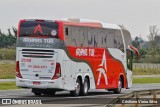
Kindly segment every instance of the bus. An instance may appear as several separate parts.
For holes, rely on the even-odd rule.
[[[116,93],[120,93],[122,88],[130,88],[132,85],[132,67],[133,51],[137,51],[136,52],[138,56],[139,53],[137,49],[131,45],[131,36],[128,30],[122,26],[115,24],[110,24],[92,20],[64,18],[59,20],[51,20],[29,19],[20,20],[18,27],[17,35],[16,54],[16,86],[23,88],[31,88],[33,93],[36,95],[48,94],[49,95],[54,95],[56,91],[70,91],[71,95],[76,96],[83,95],[87,95],[89,90],[100,89],[104,89]]]

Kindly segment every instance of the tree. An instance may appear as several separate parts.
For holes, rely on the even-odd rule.
[[[14,27],[12,27],[13,33],[14,31],[14,35],[16,38],[17,34],[17,29]]]
[[[150,44],[150,52],[154,59],[155,62],[156,58],[156,54],[158,50],[156,49],[158,49],[157,45],[157,41],[156,38],[159,37],[158,32],[160,30],[158,30],[156,25],[152,25],[154,26],[149,26],[149,33],[148,37]]]
[[[8,30],[8,34],[2,33],[0,29],[0,48],[3,48],[14,47],[16,42],[16,36],[17,30],[14,28],[11,29],[13,30],[14,34],[12,34],[10,28]]]
[[[143,41],[143,39],[136,36],[134,40],[132,40],[132,45],[138,49],[139,51],[140,49],[140,43],[144,42]]]

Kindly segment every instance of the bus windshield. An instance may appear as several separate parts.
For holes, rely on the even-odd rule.
[[[20,35],[18,36],[22,37],[26,36],[28,37],[35,36],[33,37],[40,36],[45,36],[53,38],[58,38],[57,31],[58,33],[58,24],[56,22],[50,21],[25,21],[21,23],[20,28]]]

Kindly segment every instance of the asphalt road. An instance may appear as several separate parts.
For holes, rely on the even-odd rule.
[[[29,99],[37,99],[42,100],[42,103],[45,104],[53,104],[51,105],[47,105],[47,107],[51,107],[49,106],[56,107],[71,107],[71,106],[75,107],[75,106],[79,107],[83,107],[85,105],[87,107],[92,107],[92,106],[96,107],[102,106],[102,107],[110,102],[117,97],[121,95],[135,91],[142,90],[156,89],[160,89],[160,84],[134,84],[132,88],[130,89],[123,89],[121,94],[114,94],[111,92],[104,90],[94,90],[90,91],[88,96],[84,96],[74,97],[70,96],[69,92],[65,91],[59,92],[57,92],[55,96],[41,95],[43,96],[35,96],[32,92],[31,94],[31,89],[25,89],[11,90],[5,91],[7,90],[0,90],[0,98],[12,98]],[[10,105],[13,107],[17,107],[17,105]],[[41,106],[35,105],[33,106],[35,107],[39,107]],[[22,105],[25,107],[28,105]]]

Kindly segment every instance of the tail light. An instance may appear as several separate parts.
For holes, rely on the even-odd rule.
[[[57,78],[61,77],[61,68],[60,63],[56,63],[56,68],[55,73],[52,79],[59,79]]]
[[[21,74],[20,74],[19,61],[16,61],[16,77],[21,78],[22,78]]]

